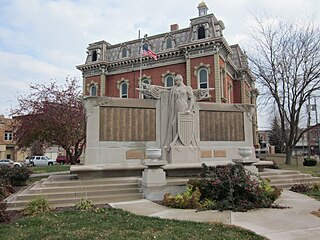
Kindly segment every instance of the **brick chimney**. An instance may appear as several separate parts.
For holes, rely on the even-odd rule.
[[[179,30],[179,25],[177,24],[173,24],[171,26],[170,24],[170,29],[171,33],[172,31],[176,31]]]

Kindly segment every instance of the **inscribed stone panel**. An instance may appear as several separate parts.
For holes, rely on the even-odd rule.
[[[213,111],[200,111],[200,140],[203,141],[245,141],[244,129],[244,125],[243,112]]]
[[[115,107],[100,107],[100,141],[156,141],[156,109],[152,108],[137,108]]]

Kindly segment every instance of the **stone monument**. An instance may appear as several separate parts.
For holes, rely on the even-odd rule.
[[[200,164],[199,148],[197,138],[199,130],[195,118],[195,104],[196,100],[200,100],[209,97],[209,91],[214,89],[203,89],[193,90],[190,86],[186,86],[183,82],[183,77],[179,74],[174,77],[174,86],[170,87],[166,87],[155,85],[148,85],[144,84],[142,88],[138,89],[142,94],[148,98],[156,99],[160,99],[161,117],[161,146],[163,150],[163,159],[167,161],[171,164],[185,164],[191,163]]]

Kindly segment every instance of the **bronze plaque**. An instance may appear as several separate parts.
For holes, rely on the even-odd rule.
[[[214,157],[227,157],[227,155],[226,150],[215,150],[214,153]]]
[[[144,159],[144,151],[138,150],[128,150],[126,153],[126,158],[127,160],[132,159]]]
[[[199,152],[201,153],[200,154],[201,158],[212,158],[212,151],[210,150],[203,150]]]

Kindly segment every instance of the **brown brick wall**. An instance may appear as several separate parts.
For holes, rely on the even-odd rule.
[[[100,96],[100,75],[96,76],[91,76],[86,78],[85,94],[86,95],[90,95],[88,89],[87,85],[90,84],[92,83],[90,82],[94,82],[98,84],[98,88],[97,95]]]
[[[131,72],[123,73],[115,75],[111,75],[106,77],[106,95],[112,97],[119,97],[119,90],[117,87],[117,82],[123,78],[129,80],[129,98],[139,98],[139,92],[135,89],[138,88],[138,80],[140,75],[140,71],[133,71]],[[186,67],[185,63],[181,64],[176,64],[168,66],[161,67],[150,69],[145,69],[142,71],[142,75],[151,76],[152,84],[159,85],[163,86],[162,79],[161,81],[162,75],[167,73],[167,71],[173,72],[176,74],[181,74],[184,79],[185,84],[186,82]]]
[[[202,57],[191,59],[191,86],[193,89],[197,89],[198,87],[197,76],[194,75],[194,67],[199,66],[200,63],[206,64],[210,64],[210,68],[211,72],[209,75],[209,86],[210,88],[214,88],[215,87],[214,78],[214,59],[213,55],[211,56]],[[215,99],[214,97],[213,99]]]

